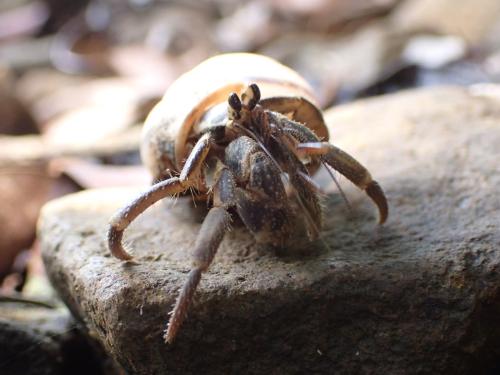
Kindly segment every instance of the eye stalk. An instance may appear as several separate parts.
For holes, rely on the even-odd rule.
[[[229,95],[228,100],[228,116],[229,120],[240,119],[241,115],[240,114],[242,108],[242,104],[237,94],[233,92]]]
[[[229,95],[228,100],[229,109],[228,111],[229,119],[240,119],[242,115],[241,112],[244,108],[246,111],[251,111],[255,108],[261,97],[260,90],[256,83],[251,83],[247,88],[241,95],[241,101],[237,94],[233,92]]]
[[[242,95],[242,99],[243,105],[245,105],[248,109],[252,110],[256,106],[259,101],[261,96],[259,87],[255,83],[251,83],[246,90]]]
[[[237,112],[240,112],[242,108],[242,104],[237,94],[235,93],[231,93],[228,99],[228,103],[231,108],[232,109]]]

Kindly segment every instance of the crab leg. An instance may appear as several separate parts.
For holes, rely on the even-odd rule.
[[[296,147],[299,153],[310,156],[319,155],[322,160],[346,177],[354,184],[364,191],[372,199],[379,209],[379,223],[381,224],[386,221],[388,214],[388,204],[384,192],[380,186],[371,176],[367,169],[351,156],[347,153],[333,145],[327,142],[308,142],[306,143],[299,143]]]
[[[372,178],[368,170],[360,163],[346,152],[327,142],[321,142],[315,134],[308,128],[296,122],[289,120],[283,123],[285,133],[292,136],[296,141],[300,142],[295,145],[295,151],[298,156],[319,156],[320,159],[342,174],[358,187],[366,192],[367,194],[377,206],[379,211],[379,223],[381,224],[386,221],[388,214],[388,207],[387,200],[383,191],[379,184]]]
[[[108,232],[108,246],[113,256],[123,260],[131,260],[132,256],[125,250],[122,244],[123,232],[135,218],[156,202],[166,197],[181,193],[185,191],[192,186],[197,185],[197,179],[205,159],[210,149],[211,139],[211,133],[206,133],[197,141],[184,166],[179,177],[175,177],[156,183],[129,204],[117,212],[110,220],[110,226]]]
[[[301,124],[311,124],[322,123],[324,122],[322,114],[316,106],[306,99],[302,97],[276,97],[274,98],[266,98],[261,100],[260,104],[270,111],[285,114],[289,113],[293,114],[294,121]],[[321,137],[323,137],[327,134],[317,134]],[[310,132],[310,130],[303,126],[303,128]]]
[[[231,218],[227,210],[231,206],[235,205],[235,184],[234,179],[230,171],[225,167],[219,168],[218,177],[214,190],[214,207],[212,207],[204,220],[201,228],[198,234],[193,254],[193,267],[190,272],[188,278],[181,291],[178,297],[174,308],[172,312],[164,338],[167,343],[171,343],[174,339],[180,327],[186,316],[187,311],[192,300],[196,289],[200,281],[202,273],[206,271],[212,262],[226,231],[228,230]]]

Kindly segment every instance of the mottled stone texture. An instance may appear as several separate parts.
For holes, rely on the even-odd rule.
[[[293,241],[296,250],[273,251],[256,246],[250,234],[237,226],[225,239],[211,269],[203,278],[192,310],[174,345],[163,344],[162,334],[179,287],[184,283],[189,269],[189,256],[200,224],[188,218],[186,203],[181,202],[174,208],[159,203],[133,223],[125,235],[140,264],[126,264],[110,257],[105,244],[106,222],[111,214],[136,194],[138,190],[111,190],[89,191],[54,201],[44,208],[39,226],[45,262],[53,283],[76,316],[87,324],[115,359],[133,374],[213,374],[232,373],[269,374],[322,373],[327,374],[471,374],[491,371],[500,358],[500,196],[499,191],[500,99],[486,95],[479,89],[433,88],[366,100],[333,109],[326,114],[334,143],[359,158],[385,189],[390,203],[390,218],[384,227],[376,226],[376,212],[370,201],[343,178],[339,178],[352,205],[351,213],[324,173],[318,177],[325,187],[325,225],[320,241]]]

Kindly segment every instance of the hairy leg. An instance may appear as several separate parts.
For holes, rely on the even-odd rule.
[[[346,152],[333,145],[328,142],[321,142],[319,138],[308,128],[294,121],[287,121],[282,124],[284,133],[292,137],[298,142],[295,146],[295,151],[299,157],[310,157],[319,156],[321,160],[342,174],[358,187],[366,192],[367,194],[377,206],[379,211],[379,223],[384,223],[388,216],[388,207],[387,200],[383,191],[379,184],[372,178],[368,170],[360,163]]]
[[[217,182],[214,187],[214,207],[212,207],[204,220],[196,241],[193,254],[193,264],[187,280],[180,292],[170,318],[164,338],[167,343],[171,343],[175,338],[180,327],[185,318],[197,287],[201,279],[202,273],[206,271],[210,265],[221,243],[225,233],[229,228],[231,218],[227,210],[231,206],[235,205],[235,184],[234,179],[230,171],[225,167],[219,166]]]
[[[381,187],[376,181],[372,179],[371,175],[367,169],[355,159],[346,152],[327,142],[309,142],[305,143],[300,143],[296,146],[298,151],[305,155],[312,156],[317,155],[329,165],[347,178],[354,184],[364,191],[373,201],[377,206],[379,210],[379,223],[381,224],[385,222],[388,216],[388,206],[386,197]]]
[[[124,249],[122,243],[123,233],[132,221],[154,203],[166,197],[171,196],[186,191],[188,188],[197,184],[197,179],[206,157],[210,149],[211,139],[212,134],[208,133],[201,137],[195,145],[184,166],[179,177],[174,177],[167,180],[156,183],[129,204],[117,212],[110,220],[110,226],[108,232],[108,246],[113,256],[123,260],[131,260],[132,256]]]
[[[290,183],[300,208],[304,214],[304,221],[309,239],[312,240],[318,238],[322,225],[322,210],[317,192],[317,187],[312,185],[312,180],[305,165],[299,159],[295,153],[295,149],[297,142],[293,140],[291,136],[287,134],[277,134],[276,141],[274,147],[277,159],[281,162],[283,169],[287,174]]]
[[[327,139],[328,135],[325,131],[326,127],[324,128],[318,125],[323,125],[324,123],[323,115],[319,109],[309,101],[301,97],[288,97],[284,98],[278,97],[276,98],[267,98],[260,101],[261,105],[268,110],[284,114],[288,113],[292,114],[293,121],[303,124],[308,124],[313,127],[316,134],[319,139],[323,140]]]

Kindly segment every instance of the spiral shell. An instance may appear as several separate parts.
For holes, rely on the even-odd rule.
[[[212,57],[181,76],[169,87],[161,101],[152,110],[145,123],[141,148],[141,156],[145,165],[156,178],[167,170],[179,171],[190,151],[188,140],[197,138],[202,126],[217,125],[208,115],[213,108],[226,104],[231,92],[241,93],[251,83],[256,83],[261,91],[261,105],[266,109],[279,111],[288,100],[301,98],[301,114],[293,113],[283,113],[292,119],[303,123],[315,132],[321,139],[328,140],[328,133],[311,87],[298,73],[270,58],[260,55],[245,53],[230,53]]]

